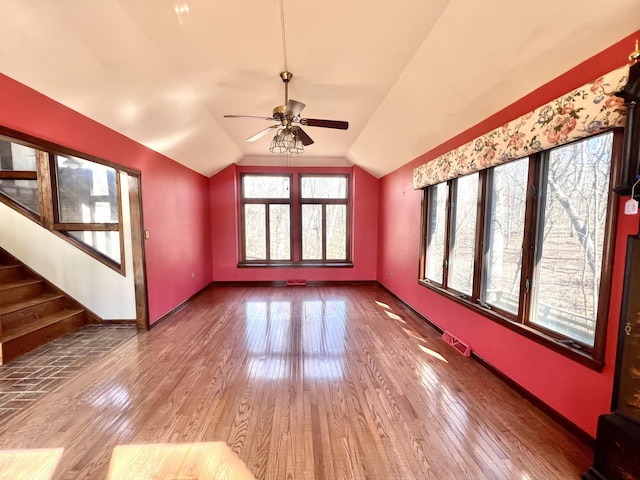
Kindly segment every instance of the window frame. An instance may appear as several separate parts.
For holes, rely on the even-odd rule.
[[[13,180],[26,180],[35,181],[36,187],[38,191],[39,203],[39,208],[40,212],[33,211],[26,207],[21,203],[15,200],[7,195],[0,192],[0,200],[7,205],[33,220],[39,223],[41,222],[43,209],[43,200],[39,183],[39,169],[41,161],[39,157],[47,153],[42,151],[40,147],[23,142],[19,140],[3,134],[0,131],[0,141],[18,144],[35,150],[36,154],[36,170],[4,170],[0,169],[0,179]]]
[[[320,264],[324,265],[343,264],[351,261],[350,242],[351,223],[350,218],[350,176],[347,174],[299,173],[298,176],[298,184],[299,222],[300,254],[300,261],[307,264]],[[322,215],[322,259],[305,259],[302,257],[303,253],[303,236],[302,232],[303,220],[303,205],[321,205]],[[328,205],[345,205],[345,259],[327,259],[327,250],[326,239],[327,235],[326,220],[327,220],[326,211]],[[328,198],[306,197],[302,197],[302,183],[304,178],[322,177],[345,178],[345,198]]]
[[[532,294],[530,286],[533,281],[535,267],[535,250],[540,209],[543,163],[551,150],[536,153],[529,156],[529,161],[522,252],[522,267],[518,293],[519,303],[517,316],[480,300],[482,276],[487,261],[484,250],[487,239],[487,228],[489,175],[494,167],[480,171],[479,176],[473,294],[470,298],[448,287],[447,259],[450,251],[451,205],[451,198],[456,179],[448,180],[447,208],[445,249],[442,285],[425,278],[427,253],[426,238],[429,220],[429,187],[422,190],[421,234],[418,283],[470,309],[475,312],[594,370],[601,371],[604,366],[604,354],[609,308],[618,206],[617,194],[614,189],[618,182],[622,165],[623,129],[617,128],[600,134],[612,133],[612,147],[603,245],[594,342],[593,348],[568,337],[530,322]],[[588,137],[577,141],[588,141]]]
[[[268,268],[295,267],[352,268],[353,264],[351,260],[352,224],[351,200],[352,188],[351,184],[352,174],[346,172],[334,173],[310,172],[304,169],[300,170],[293,169],[268,171],[251,169],[239,172],[237,179],[238,216],[239,220],[238,233],[238,252],[239,260],[236,267],[243,268],[250,268],[261,267]],[[290,218],[291,260],[270,260],[268,255],[268,260],[246,260],[244,205],[250,203],[258,204],[267,202],[274,203],[286,203],[281,199],[245,199],[243,191],[243,180],[245,176],[263,176],[290,177]],[[326,204],[345,204],[347,225],[346,226],[346,260],[302,260],[302,204],[322,203]],[[342,177],[346,179],[346,199],[328,199],[302,198],[301,186],[303,177],[312,177]],[[323,227],[323,257],[326,257],[324,241],[325,230]],[[269,254],[269,244],[267,244],[267,253]],[[269,227],[267,218],[267,236]]]
[[[240,184],[239,193],[240,198],[241,256],[241,261],[238,266],[271,266],[289,264],[293,262],[294,255],[292,234],[293,228],[293,181],[292,174],[288,173],[252,173],[247,172],[240,173],[239,180]],[[269,207],[271,204],[278,205],[289,205],[290,257],[289,260],[271,260],[270,229],[270,216]],[[246,240],[245,205],[265,205],[265,235],[266,249],[265,253],[266,259],[262,259],[246,260]],[[257,177],[278,177],[287,178],[289,183],[289,198],[245,198],[244,193],[244,178],[252,176]]]
[[[53,233],[120,274],[124,276],[126,271],[123,226],[122,195],[120,183],[120,173],[127,173],[128,169],[86,154],[66,148],[2,127],[0,131],[0,139],[32,148],[36,150],[36,172],[30,171],[28,180],[36,178],[40,205],[40,215],[34,213],[9,197],[0,193],[0,201]],[[72,156],[94,163],[113,168],[115,172],[118,208],[118,222],[106,224],[60,223],[57,219],[57,188],[55,182],[55,156]],[[120,263],[68,234],[67,231],[119,231]],[[0,171],[0,178],[16,178],[12,171]]]
[[[448,221],[450,217],[450,200],[452,193],[452,186],[451,182],[442,182],[433,186],[435,190],[427,189],[423,189],[423,204],[426,204],[422,213],[423,223],[423,229],[421,232],[421,247],[424,251],[424,258],[421,262],[420,278],[424,281],[442,288],[446,288],[448,269],[448,254],[449,234],[450,236]],[[428,244],[427,237],[429,234],[429,229],[431,222],[430,215],[432,204],[432,198],[431,191],[435,192],[434,196],[437,198],[437,185],[444,185],[445,190],[444,211],[445,215],[444,226],[444,237],[442,241],[443,246],[441,282],[427,276],[427,268],[426,264],[428,255]]]
[[[69,157],[69,155],[53,152],[49,152],[49,171],[51,190],[51,196],[52,220],[51,229],[63,235],[65,239],[72,243],[82,250],[100,260],[113,265],[124,270],[124,239],[122,234],[123,228],[122,194],[121,190],[120,173],[116,168],[86,159],[76,155],[72,156],[105,166],[114,170],[118,220],[117,222],[63,222],[61,219],[58,183],[57,157]],[[107,232],[114,231],[119,232],[120,263],[84,242],[71,235],[70,232]]]
[[[476,228],[480,251],[476,251],[477,255],[475,262],[478,271],[477,284],[477,290],[474,290],[474,298],[484,309],[496,311],[502,317],[515,321],[519,318],[523,318],[526,314],[526,304],[527,300],[526,285],[527,276],[530,266],[529,257],[521,255],[521,269],[518,290],[518,306],[517,315],[498,306],[485,303],[481,298],[485,279],[482,274],[487,271],[488,259],[484,248],[490,242],[488,224],[492,194],[490,186],[496,167],[480,171],[480,190],[482,195],[479,199],[479,214],[482,218],[481,223],[477,224]],[[515,160],[519,161],[525,158],[528,159],[525,193],[525,208],[523,224],[523,242],[521,252],[528,251],[533,247],[532,236],[527,234],[527,228],[535,223],[537,207],[535,200],[535,194],[539,180],[538,167],[536,163],[536,155]]]
[[[446,231],[445,249],[446,279],[443,276],[443,283],[445,280],[448,289],[450,280],[449,276],[452,271],[451,253],[454,249],[455,241],[454,234],[456,234],[454,224],[456,222],[458,213],[457,209],[458,203],[459,181],[462,177],[458,177],[449,187],[447,204],[448,208],[446,220],[447,224]],[[478,245],[477,238],[478,237],[477,230],[480,226],[478,222],[478,209],[477,200],[480,193],[480,177],[479,172],[473,172],[478,174],[478,181],[476,201],[476,216],[474,228],[475,229],[474,236],[475,240],[473,250],[473,258],[471,296],[473,296],[476,287],[475,283],[475,279],[477,268],[476,262]],[[455,292],[460,298],[468,298],[469,294],[452,287],[450,289]]]

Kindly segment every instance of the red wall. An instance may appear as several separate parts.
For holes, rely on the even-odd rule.
[[[146,241],[146,266],[150,320],[154,321],[211,282],[209,187],[207,178],[68,108],[0,73],[0,125],[48,141],[140,171],[142,184],[144,228],[150,231],[150,239]]]
[[[637,232],[639,218],[620,216],[618,224],[605,367],[601,374],[584,367],[418,285],[417,281],[420,220],[420,192],[412,190],[412,169],[419,165],[507,122],[623,64],[633,45],[637,32],[489,118],[379,180],[357,167],[349,168],[353,181],[353,268],[238,268],[237,179],[239,171],[251,171],[248,167],[231,166],[208,179],[145,147],[0,74],[0,125],[141,171],[145,228],[152,234],[146,242],[146,260],[150,315],[152,323],[212,281],[284,280],[290,278],[304,278],[310,280],[377,280],[437,324],[470,343],[480,356],[588,433],[595,434],[597,416],[609,409],[619,314],[626,235]],[[340,168],[299,169],[256,168],[252,171],[290,171],[343,172]]]
[[[618,223],[606,349],[605,367],[602,373],[598,373],[548,349],[418,284],[418,255],[420,239],[421,192],[412,190],[412,169],[552,100],[624,64],[633,47],[639,32],[616,44],[477,125],[382,178],[380,182],[378,281],[436,324],[470,344],[476,353],[534,395],[589,434],[595,436],[598,415],[609,411],[611,398],[625,256],[626,236],[638,232],[638,216],[630,217],[620,215]],[[443,352],[448,352],[443,343]]]
[[[345,281],[376,280],[378,201],[378,180],[358,167],[334,168],[322,167],[243,167],[232,165],[211,178],[210,185],[213,264],[213,281],[283,281],[289,279],[304,279],[310,281]],[[351,173],[352,200],[351,209],[353,222],[352,229],[352,254],[353,268],[332,268],[312,267],[270,268],[252,267],[238,268],[237,264],[240,259],[239,245],[238,204],[238,179],[241,172],[267,173]]]

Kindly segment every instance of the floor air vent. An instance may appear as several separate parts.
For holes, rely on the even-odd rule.
[[[471,353],[471,347],[451,334],[450,332],[446,331],[443,334],[442,339],[447,343],[452,346],[462,354],[466,357],[469,357]]]

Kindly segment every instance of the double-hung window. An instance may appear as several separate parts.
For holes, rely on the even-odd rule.
[[[241,189],[240,199],[242,220],[241,266],[276,266],[299,265],[350,266],[349,174],[309,174],[303,173],[281,174],[244,173],[240,175]]]
[[[423,196],[423,238],[419,280],[423,284],[475,310],[594,368],[602,366],[607,313],[616,203],[610,188],[615,156],[614,142],[621,138],[610,131],[472,174],[428,187]]]

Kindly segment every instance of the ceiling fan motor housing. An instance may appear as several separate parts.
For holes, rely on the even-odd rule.
[[[286,106],[282,105],[278,106],[273,109],[273,118],[282,121],[286,116],[285,114]]]

